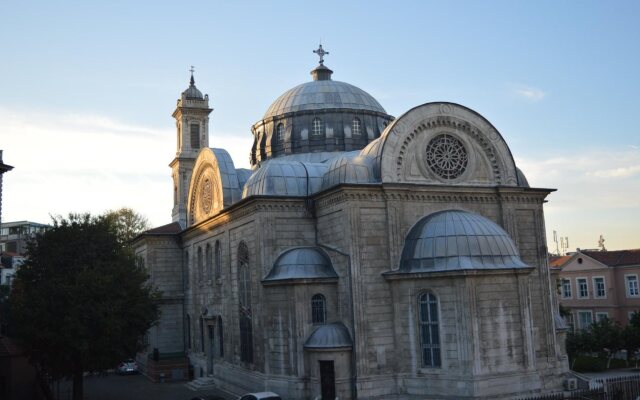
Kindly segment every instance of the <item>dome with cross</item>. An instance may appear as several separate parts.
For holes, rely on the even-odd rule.
[[[284,155],[299,153],[345,151],[359,150],[378,137],[393,117],[387,114],[385,110],[375,98],[363,90],[348,83],[331,80],[333,71],[324,65],[324,56],[328,53],[320,46],[315,52],[320,58],[319,65],[311,71],[312,81],[304,83],[286,91],[273,102],[264,115],[251,129],[255,139],[251,155],[252,165],[256,165],[267,159]]]

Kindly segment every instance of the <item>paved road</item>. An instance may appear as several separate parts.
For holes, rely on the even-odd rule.
[[[197,391],[193,391],[188,388],[182,383],[154,383],[150,381],[142,375],[130,375],[126,376],[111,375],[107,376],[99,376],[85,377],[84,382],[84,400],[189,400],[197,395],[217,395],[229,400],[234,399],[227,394],[215,390]],[[71,386],[70,382],[65,382],[60,384],[60,400],[71,400]]]

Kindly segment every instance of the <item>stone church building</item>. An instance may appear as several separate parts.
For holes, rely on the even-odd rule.
[[[350,84],[334,80],[319,48],[320,63],[311,73],[312,80],[282,93],[252,127],[251,169],[237,169],[227,151],[210,146],[210,99],[196,88],[192,74],[190,86],[181,94],[176,107],[177,149],[171,166],[173,179],[173,223],[140,234],[134,244],[138,256],[148,269],[153,283],[162,291],[160,322],[147,334],[148,351],[137,357],[148,376],[159,380],[186,379],[188,369],[193,377],[233,393],[270,390],[287,399],[497,399],[561,389],[567,370],[563,325],[558,321],[556,291],[548,270],[543,205],[550,189],[531,188],[515,163],[506,141],[491,123],[477,112],[456,103],[434,102],[418,105],[395,119],[368,93]]]

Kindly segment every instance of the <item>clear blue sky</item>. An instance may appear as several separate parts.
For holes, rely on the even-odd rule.
[[[196,85],[210,96],[213,107],[210,146],[230,148],[237,167],[246,166],[251,139],[249,127],[261,117],[272,101],[286,89],[308,80],[317,59],[313,52],[320,39],[329,53],[325,64],[334,70],[333,78],[354,84],[375,96],[390,114],[397,116],[418,104],[441,100],[457,102],[480,112],[502,133],[532,186],[558,188],[546,205],[547,231],[570,237],[570,247],[593,248],[602,233],[609,249],[640,248],[640,131],[635,117],[640,109],[640,1],[321,1],[194,1],[190,2],[132,1],[5,1],[0,3],[0,147],[5,150],[4,161],[17,167],[5,176],[3,220],[29,219],[46,223],[49,215],[130,206],[147,215],[155,225],[170,221],[171,196],[170,163],[175,151],[175,127],[171,115],[180,92],[188,86],[188,66],[196,65]]]

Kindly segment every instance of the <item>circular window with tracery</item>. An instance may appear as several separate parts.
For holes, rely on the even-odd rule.
[[[455,179],[459,177],[465,172],[468,162],[468,154],[462,142],[453,136],[446,134],[442,134],[433,138],[428,144],[426,150],[426,162],[429,168],[439,177],[445,179]]]

